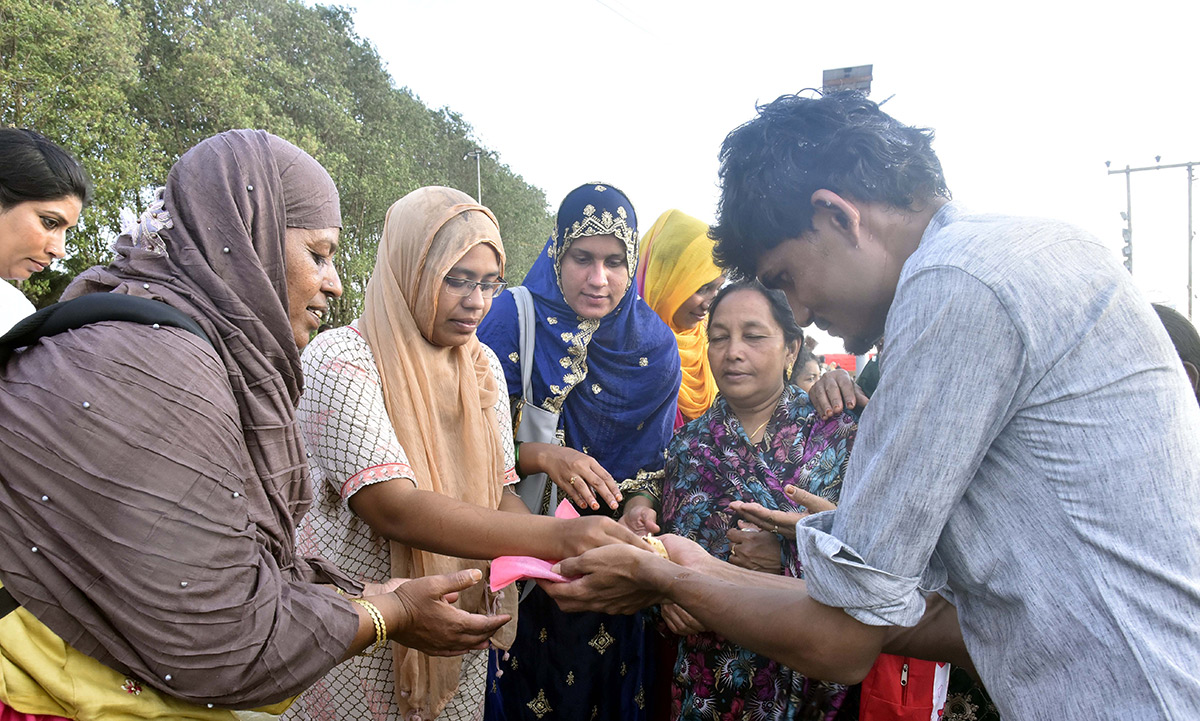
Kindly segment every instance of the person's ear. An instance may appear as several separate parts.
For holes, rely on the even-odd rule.
[[[796,339],[785,343],[785,351],[786,367],[791,369],[794,365],[799,354],[800,346],[800,339]]]
[[[814,210],[813,227],[826,226],[855,248],[859,247],[862,232],[861,215],[858,209],[853,203],[834,192],[826,189],[819,189],[813,193],[811,200]]]

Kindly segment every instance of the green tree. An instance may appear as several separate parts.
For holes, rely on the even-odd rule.
[[[73,153],[86,167],[95,185],[95,199],[70,237],[69,255],[60,269],[46,270],[24,285],[23,291],[38,305],[53,301],[69,279],[82,269],[107,260],[109,244],[121,205],[136,203],[138,190],[151,177],[160,173],[154,153],[145,152],[155,147],[154,137],[145,123],[132,112],[128,97],[139,81],[135,56],[142,37],[136,20],[114,3],[98,0],[50,2],[43,0],[0,0],[0,125],[34,128]]]
[[[461,157],[479,145],[465,119],[450,109],[429,109],[407,89],[398,88],[373,47],[355,33],[352,14],[341,7],[307,6],[296,0],[0,0],[0,99],[0,121],[33,126],[75,151],[96,178],[98,192],[85,229],[72,240],[72,258],[56,279],[62,284],[84,267],[104,260],[120,206],[138,208],[150,188],[163,183],[170,164],[198,141],[229,128],[261,127],[305,148],[329,170],[341,192],[344,227],[338,265],[346,291],[334,308],[331,320],[339,325],[359,315],[387,208],[406,193],[423,185],[442,184],[475,194],[475,167]],[[520,281],[551,227],[544,194],[497,160],[495,152],[486,148],[481,166],[485,201],[498,216],[509,255],[508,278]]]

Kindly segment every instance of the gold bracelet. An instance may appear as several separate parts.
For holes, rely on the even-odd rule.
[[[351,598],[350,601],[364,607],[367,611],[372,620],[375,631],[375,641],[374,645],[369,652],[374,653],[384,646],[388,640],[386,626],[382,615],[378,608],[372,603],[364,599],[358,598]]]

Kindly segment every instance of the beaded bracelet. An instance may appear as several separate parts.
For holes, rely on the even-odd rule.
[[[384,646],[388,640],[386,626],[382,615],[378,608],[372,603],[363,599],[353,597],[350,601],[364,607],[367,611],[372,620],[375,631],[375,642],[369,653],[374,653]],[[365,648],[364,653],[368,652]]]

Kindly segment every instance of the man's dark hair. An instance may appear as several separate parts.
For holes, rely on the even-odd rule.
[[[781,290],[768,289],[756,279],[750,278],[727,285],[719,291],[710,305],[708,313],[708,327],[710,327],[717,309],[726,297],[736,292],[748,290],[760,293],[767,300],[773,319],[781,329],[786,343],[797,342],[803,348],[805,334],[796,322],[785,294]]]
[[[84,169],[70,154],[42,135],[33,130],[12,128],[0,128],[0,201],[0,209],[7,209],[19,203],[34,200],[48,200],[71,196],[79,198],[83,206],[91,199],[92,186]]]
[[[1155,303],[1153,307],[1167,331],[1181,361],[1193,364],[1196,368],[1200,369],[1200,333],[1184,315],[1167,306]]]
[[[733,130],[724,140],[720,154],[720,197],[717,222],[709,233],[716,242],[714,257],[719,265],[747,278],[755,273],[757,258],[766,251],[813,228],[812,194],[822,188],[860,201],[885,203],[906,210],[937,197],[950,198],[940,163],[932,149],[933,131],[902,124],[880,110],[878,105],[857,92],[845,91],[814,97],[785,95],[768,104],[757,107],[758,117]]]

